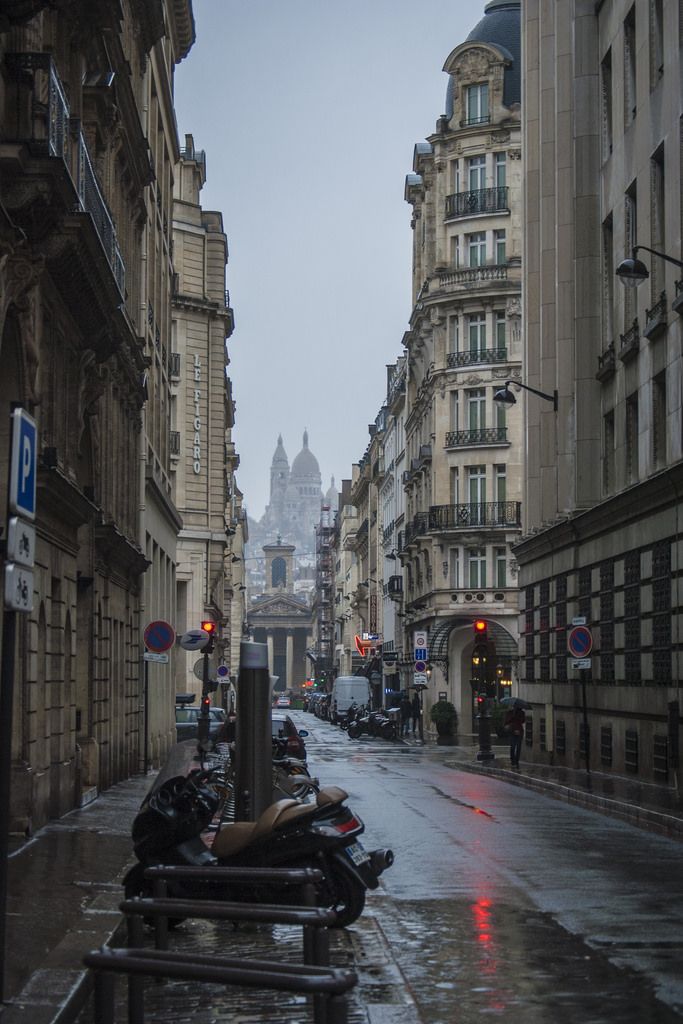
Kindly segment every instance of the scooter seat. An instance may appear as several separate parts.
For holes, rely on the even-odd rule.
[[[341,803],[348,798],[348,793],[339,787],[335,786],[331,786],[323,788],[319,791],[316,797],[316,803],[319,808]]]
[[[298,800],[287,798],[276,802],[268,807],[255,822],[237,822],[224,825],[215,836],[212,846],[212,853],[220,859],[229,857],[240,852],[257,839],[267,834],[273,830],[285,811],[291,807],[297,807],[301,806]]]
[[[223,825],[214,838],[211,848],[213,855],[220,859],[232,856],[248,846],[253,839],[257,822],[237,822]]]

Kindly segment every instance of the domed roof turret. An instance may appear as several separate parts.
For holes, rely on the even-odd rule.
[[[277,446],[272,461],[272,465],[283,463],[288,465],[288,458],[284,449],[282,436],[279,434],[277,442]]]
[[[321,479],[319,465],[317,460],[308,447],[308,434],[306,429],[303,436],[303,448],[295,458],[292,464],[290,477],[292,484],[296,481],[304,479],[309,480],[313,479],[319,483]]]
[[[339,493],[336,488],[334,475],[332,476],[330,486],[325,495],[324,501],[327,506],[328,504],[332,511],[336,511],[338,507]]]
[[[491,0],[486,6],[484,16],[466,38],[466,43],[475,42],[490,43],[497,47],[512,63],[504,71],[503,102],[508,108],[521,101],[521,0]],[[446,99],[446,114],[449,119],[454,115],[454,78],[450,75]]]

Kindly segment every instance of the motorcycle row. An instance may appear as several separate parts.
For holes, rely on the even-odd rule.
[[[271,868],[321,868],[323,879],[317,888],[317,905],[336,910],[336,928],[352,924],[364,910],[367,889],[377,889],[380,874],[393,863],[393,852],[388,849],[365,850],[359,839],[365,828],[362,821],[347,805],[348,793],[336,786],[321,788],[317,780],[309,774],[307,762],[285,756],[286,741],[273,740],[273,803],[254,821],[235,821],[234,778],[234,744],[217,744],[215,750],[204,756],[202,767],[190,771],[187,776],[174,776],[154,786],[144,801],[131,829],[137,862],[124,878],[126,898],[152,895],[152,883],[144,876],[147,868],[161,865],[258,867]],[[261,882],[252,884],[203,881],[173,881],[169,895],[180,898],[283,903],[283,890]]]
[[[333,721],[343,730],[347,732],[350,739],[357,739],[364,734],[374,737],[392,741],[400,738],[400,710],[395,708],[370,710],[366,705],[357,705],[353,702],[346,712],[338,714],[331,709],[330,694],[314,694],[306,709],[322,720]]]

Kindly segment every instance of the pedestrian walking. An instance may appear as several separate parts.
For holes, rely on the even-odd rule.
[[[418,692],[415,692],[411,704],[412,728],[413,735],[419,734],[419,730],[421,713],[421,700]]]
[[[405,736],[409,735],[410,729],[412,710],[411,703],[406,692],[404,692],[400,702],[401,722],[401,735]]]
[[[504,721],[504,727],[510,738],[510,761],[512,767],[519,767],[519,759],[521,751],[522,739],[524,733],[525,713],[522,707],[514,707],[507,711]]]

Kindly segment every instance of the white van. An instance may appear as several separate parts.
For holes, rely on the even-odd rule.
[[[369,681],[366,676],[338,676],[333,683],[330,707],[330,720],[335,723],[340,717],[344,716],[354,702],[358,707],[364,705],[369,707],[371,702],[371,693]]]

